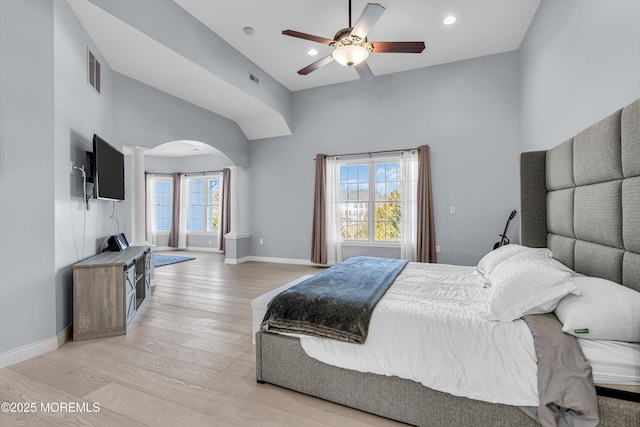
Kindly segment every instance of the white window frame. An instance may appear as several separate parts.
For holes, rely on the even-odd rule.
[[[208,227],[209,221],[207,216],[208,206],[214,206],[213,216],[217,212],[219,220],[220,216],[220,200],[218,197],[218,202],[213,204],[208,204],[209,196],[209,189],[208,184],[209,180],[215,180],[219,181],[218,192],[220,195],[222,184],[222,174],[215,173],[217,174],[209,174],[197,176],[187,176],[188,184],[189,184],[193,181],[204,181],[204,190],[203,199],[205,203],[201,205],[203,210],[203,218],[205,227]],[[191,192],[188,190],[187,209],[185,213],[187,216],[187,235],[196,235],[217,236],[219,231],[219,230],[214,231],[202,230],[189,230],[189,210],[191,206]],[[220,227],[220,223],[218,221],[218,228]],[[190,185],[187,185],[187,189],[189,189]]]
[[[398,175],[400,172],[400,167],[401,154],[396,155],[388,155],[362,158],[340,159],[338,163],[338,168],[345,166],[368,164],[368,182],[369,196],[367,201],[368,207],[368,240],[346,239],[341,235],[340,240],[341,244],[347,246],[389,247],[400,247],[401,243],[400,233],[397,240],[375,240],[375,208],[376,204],[375,195],[375,165],[381,163],[398,163]],[[337,183],[338,187],[337,195],[341,194],[340,187],[341,183],[339,179]],[[338,225],[341,229],[342,218],[338,217]],[[339,197],[338,204],[344,203]],[[402,199],[402,192],[400,196]]]
[[[170,176],[160,176],[156,175],[154,178],[154,207],[154,218],[155,222],[152,225],[156,234],[163,235],[169,235],[172,224],[172,213],[173,191],[173,178]],[[158,201],[158,193],[156,189],[157,182],[167,181],[170,185],[169,193],[170,197],[170,201],[168,206],[169,210],[169,230],[157,230],[158,211],[158,207],[163,206]]]

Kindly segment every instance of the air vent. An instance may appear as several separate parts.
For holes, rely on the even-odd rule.
[[[93,53],[87,48],[88,56],[88,82],[99,94],[101,90],[100,81],[100,64]]]
[[[259,78],[252,74],[249,74],[250,81],[251,79],[254,83],[259,84]]]

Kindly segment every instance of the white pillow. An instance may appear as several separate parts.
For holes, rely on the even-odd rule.
[[[640,293],[634,290],[608,280],[594,277],[583,276],[571,278],[578,285],[581,291],[581,296],[570,295],[559,303],[555,310],[555,314],[563,324],[562,331],[581,338],[624,341],[629,342],[640,342]]]
[[[479,262],[475,270],[482,275],[486,279],[488,279],[490,274],[495,268],[498,265],[503,261],[512,256],[523,251],[532,250],[532,248],[527,247],[516,244],[509,244],[500,247],[486,254]]]
[[[513,255],[502,262],[494,269],[490,276],[490,280],[492,287],[491,299],[485,319],[507,322],[515,320],[527,314],[547,313],[553,311],[560,300],[570,293],[580,293],[577,285],[569,280],[571,276],[569,272],[560,269],[551,261],[550,252],[546,249],[534,249]]]

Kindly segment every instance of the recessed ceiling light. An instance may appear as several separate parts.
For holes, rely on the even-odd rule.
[[[443,21],[444,24],[449,25],[450,25],[456,22],[457,18],[455,16],[451,15],[448,15]]]
[[[253,35],[254,33],[254,29],[252,27],[248,26],[247,26],[243,28],[244,33],[247,35]]]
[[[307,53],[309,54],[307,55],[314,56],[318,54],[318,51],[315,49],[310,49]]]

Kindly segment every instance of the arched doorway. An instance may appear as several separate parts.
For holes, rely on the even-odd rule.
[[[238,211],[237,200],[238,186],[233,184],[237,179],[238,169],[232,160],[220,150],[208,144],[199,141],[187,140],[176,140],[163,143],[153,148],[134,147],[130,146],[124,148],[125,154],[131,154],[132,160],[131,164],[132,186],[131,223],[133,244],[149,245],[146,234],[145,213],[145,172],[163,173],[169,175],[175,172],[187,174],[196,173],[215,173],[227,168],[231,170],[231,205],[230,220],[232,228],[237,226]]]

